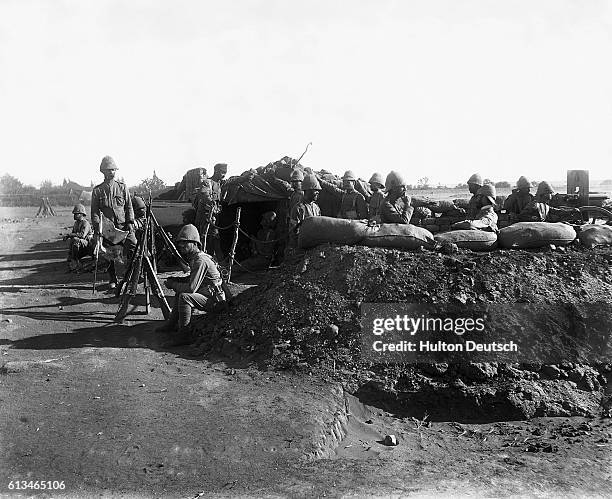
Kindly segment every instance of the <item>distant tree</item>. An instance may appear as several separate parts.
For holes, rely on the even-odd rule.
[[[417,189],[426,189],[430,188],[429,182],[429,178],[427,177],[423,177],[417,180]]]
[[[511,188],[511,183],[507,181],[498,181],[500,182],[497,182],[493,185],[497,188]]]
[[[21,181],[9,174],[4,174],[0,179],[0,193],[5,194],[15,194],[20,193],[23,189],[23,185]]]
[[[612,179],[606,179],[608,180],[604,180],[601,184],[602,185],[612,185]]]
[[[48,179],[44,180],[40,183],[40,189],[41,193],[47,193],[51,190],[52,190],[54,186],[52,181]]]
[[[138,194],[142,196],[148,196],[150,191],[153,197],[157,195],[160,192],[166,189],[167,187],[164,181],[157,176],[154,170],[152,177],[142,180],[140,184],[132,188],[131,190],[134,194]]]
[[[467,183],[458,183],[455,188],[458,189],[468,189],[468,187]]]
[[[487,178],[486,177],[483,181],[483,184],[489,184],[494,185],[494,183],[491,179]]]

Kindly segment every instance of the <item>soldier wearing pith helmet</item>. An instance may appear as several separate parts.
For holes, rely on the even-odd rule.
[[[398,171],[391,171],[387,176],[385,183],[387,194],[381,208],[381,223],[388,223],[409,224],[413,213],[414,209],[411,205],[411,197],[406,194],[406,182],[403,176]]]
[[[136,238],[134,232],[134,213],[129,191],[125,183],[114,179],[118,168],[112,157],[106,156],[102,159],[99,170],[104,176],[104,181],[93,189],[91,204],[91,219],[96,236],[101,238],[101,213],[118,229],[128,231],[128,235],[124,242],[124,252],[129,259],[136,245]],[[112,261],[109,267],[109,286],[112,290],[116,287],[117,279],[114,264]]]
[[[473,173],[467,181],[469,191],[472,196],[468,204],[467,210],[467,214],[468,218],[472,218],[476,216],[480,208],[477,206],[478,202],[477,194],[479,189],[483,186],[483,181],[481,175],[478,173]]]

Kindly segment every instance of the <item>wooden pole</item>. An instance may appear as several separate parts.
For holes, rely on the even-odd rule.
[[[239,235],[240,221],[241,211],[241,207],[238,207],[236,213],[235,226],[235,230],[233,239],[230,251],[230,256],[228,272],[228,282],[232,281],[231,280],[231,276],[232,268],[235,256],[235,250],[237,243]]]

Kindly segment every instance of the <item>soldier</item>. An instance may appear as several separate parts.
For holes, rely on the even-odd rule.
[[[261,225],[261,229],[257,232],[255,240],[252,243],[252,252],[249,258],[240,262],[238,266],[233,268],[234,275],[243,271],[267,270],[272,263],[276,254],[277,242],[278,244],[276,230],[277,215],[273,210],[262,214]]]
[[[321,186],[317,178],[314,174],[309,174],[304,179],[302,186],[304,193],[303,200],[297,205],[293,209],[290,216],[289,231],[289,246],[295,249],[298,245],[299,226],[307,218],[315,216],[320,216],[321,212],[317,202],[321,188]]]
[[[466,220],[452,225],[453,230],[468,229],[473,229],[496,232],[498,231],[497,225],[498,217],[495,211],[496,203],[496,190],[494,186],[490,184],[483,184],[478,190],[470,202],[472,203],[472,211],[473,215]]]
[[[366,201],[364,195],[356,190],[355,185],[357,179],[354,173],[350,170],[345,172],[342,178],[343,184],[343,189],[340,189],[333,184],[324,180],[320,182],[324,189],[332,194],[341,196],[341,203],[339,212],[336,218],[355,219],[359,220],[368,218],[368,210]]]
[[[304,180],[304,173],[299,169],[294,169],[291,174],[290,179],[291,186],[293,190],[290,195],[288,211],[288,217],[290,217],[291,212],[295,206],[296,206],[303,200],[304,194],[302,184]]]
[[[194,208],[190,208],[185,210],[182,212],[182,224],[184,225],[195,224],[196,218],[196,211]]]
[[[538,185],[535,197],[520,213],[517,218],[521,221],[550,222],[556,222],[569,219],[576,215],[580,214],[580,210],[576,208],[563,209],[551,207],[550,202],[555,192],[550,183],[543,181]]]
[[[207,303],[211,301],[216,304],[225,304],[226,297],[222,288],[222,278],[217,265],[210,256],[201,250],[200,236],[195,225],[186,225],[179,231],[176,241],[177,248],[182,257],[189,263],[190,273],[189,277],[170,278],[165,281],[166,287],[175,291],[175,297],[171,314],[167,322],[156,331],[163,332],[170,332],[178,330],[178,335],[162,345],[166,347],[182,345],[190,342],[188,331],[193,308],[204,310]]]
[[[146,205],[143,199],[137,195],[132,198],[132,204],[134,215],[134,227],[137,238],[141,236],[139,235],[143,232],[146,222]]]
[[[214,254],[218,261],[224,261],[224,255],[222,251],[219,231],[215,224],[221,211],[222,193],[222,189],[225,183],[225,178],[228,169],[228,165],[224,163],[219,163],[214,165],[214,171],[213,175],[210,179],[212,208],[212,225],[209,227],[207,240],[211,242],[209,247],[212,247]]]
[[[69,240],[69,252],[68,256],[69,270],[73,271],[80,268],[80,259],[90,253],[91,249],[91,242],[93,235],[93,231],[90,223],[86,218],[86,214],[85,207],[81,204],[76,204],[72,211],[75,222],[71,234],[64,236],[63,241]]]
[[[378,173],[374,173],[369,181],[370,187],[372,191],[372,195],[370,198],[368,205],[368,216],[369,220],[379,223],[381,222],[381,217],[380,215],[385,196],[383,191],[384,189],[384,183],[382,174]]]
[[[385,186],[387,191],[387,195],[381,207],[381,223],[386,223],[409,224],[413,213],[414,209],[411,205],[411,200],[410,196],[406,195],[406,183],[401,174],[395,171],[391,171],[387,176],[385,182]]]
[[[104,181],[93,189],[91,203],[91,218],[97,245],[101,235],[100,213],[112,222],[116,228],[128,231],[128,235],[124,242],[124,251],[130,259],[137,243],[134,232],[134,216],[133,209],[128,188],[125,184],[114,179],[117,169],[118,169],[112,157],[105,155],[100,165],[100,171],[104,176]],[[108,271],[109,275],[109,289],[114,290],[117,283],[117,277],[114,262],[111,261]]]
[[[477,193],[479,189],[483,186],[483,181],[481,175],[477,173],[473,173],[468,180],[467,183],[469,191],[472,195],[467,208],[467,216],[469,220],[476,216],[479,210],[476,206],[477,202]]]
[[[510,221],[517,221],[518,216],[527,205],[533,201],[534,197],[530,192],[531,184],[529,180],[525,176],[521,176],[517,182],[516,187],[505,201],[503,207],[508,212]]]

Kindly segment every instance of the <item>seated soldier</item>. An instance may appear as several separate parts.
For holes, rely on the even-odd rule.
[[[411,197],[406,194],[406,182],[402,175],[396,171],[392,171],[386,176],[385,185],[387,191],[387,195],[381,207],[381,223],[409,224],[415,209],[411,206]]]
[[[570,219],[580,215],[580,210],[577,208],[568,208],[564,209],[551,207],[550,202],[555,192],[550,183],[543,181],[538,185],[535,197],[520,213],[517,218],[521,221],[534,222],[557,222]]]
[[[494,186],[490,184],[483,184],[477,191],[472,198],[469,212],[474,214],[466,220],[456,223],[451,226],[451,230],[481,230],[494,232],[498,231],[497,225],[498,217],[495,211],[496,203],[496,190]]]
[[[480,208],[477,207],[478,201],[478,191],[483,185],[483,181],[481,175],[478,173],[473,173],[467,181],[468,189],[472,196],[469,201],[467,209],[467,215],[468,219],[472,219],[476,217],[478,213]]]
[[[517,182],[516,187],[505,201],[503,207],[507,212],[511,221],[516,221],[520,213],[527,205],[533,201],[534,197],[530,192],[531,184],[529,180],[525,176],[521,176]]]
[[[234,274],[247,271],[267,270],[271,265],[276,254],[277,242],[276,226],[277,222],[277,216],[274,211],[270,211],[263,214],[261,221],[261,228],[257,233],[255,240],[251,242],[251,256],[233,267]]]
[[[63,240],[69,240],[69,250],[68,254],[69,270],[73,271],[81,268],[80,259],[90,254],[92,248],[91,244],[93,236],[93,229],[86,217],[85,207],[81,204],[76,204],[72,211],[75,222],[71,234],[64,236]]]
[[[156,330],[160,332],[170,332],[178,330],[178,334],[162,345],[166,347],[190,343],[189,328],[193,308],[204,310],[207,304],[212,301],[213,304],[225,303],[226,298],[222,287],[223,283],[218,266],[209,255],[201,251],[200,235],[194,225],[186,225],[179,231],[176,241],[177,248],[182,257],[188,262],[190,269],[190,276],[177,278],[172,277],[166,280],[166,287],[175,291],[175,298],[170,317],[164,325]]]
[[[134,214],[134,226],[136,237],[139,238],[143,231],[145,226],[146,220],[146,205],[143,199],[138,196],[134,196],[131,200],[133,208]]]

